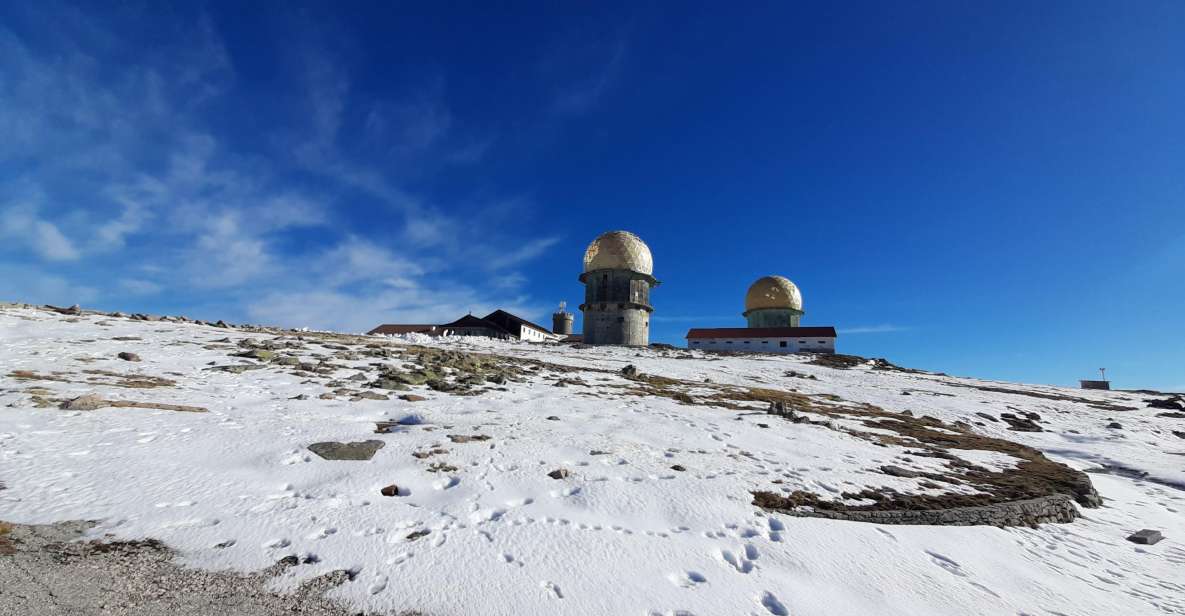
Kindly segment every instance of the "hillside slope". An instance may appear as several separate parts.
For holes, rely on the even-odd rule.
[[[184,565],[210,570],[259,571],[296,556],[272,581],[281,590],[342,569],[350,575],[327,595],[353,608],[381,614],[413,609],[424,614],[1024,614],[1185,613],[1185,419],[1166,395],[1083,391],[950,377],[839,357],[720,356],[680,350],[546,346],[478,339],[401,339],[245,329],[6,306],[0,316],[0,520],[20,524],[94,520],[88,537],[127,540],[153,538],[175,549]],[[953,511],[945,525],[875,524],[832,518],[930,521],[934,511]],[[1158,529],[1167,539],[1140,547],[1124,538],[1140,528]]]

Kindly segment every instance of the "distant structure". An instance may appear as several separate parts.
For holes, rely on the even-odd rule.
[[[801,352],[834,353],[837,334],[834,327],[802,327],[799,322],[804,314],[802,295],[797,286],[787,278],[775,275],[762,277],[751,285],[746,294],[744,315],[748,326],[744,328],[692,328],[686,335],[688,348],[705,350],[774,353],[796,353]]]
[[[1110,390],[1110,383],[1105,377],[1105,368],[1099,368],[1101,380],[1080,380],[1080,389],[1103,390]]]
[[[562,336],[569,336],[573,334],[574,315],[566,310],[566,302],[561,301],[558,309],[553,315],[553,320],[552,333]]]
[[[435,336],[441,335],[444,331],[439,325],[421,324],[383,324],[367,332],[368,335],[397,335],[413,333]]]
[[[534,342],[543,342],[556,341],[561,338],[543,327],[503,310],[496,310],[490,314],[480,318],[469,314],[450,323],[439,325],[417,325],[385,324],[372,329],[368,334],[377,334],[394,335],[412,333],[420,333],[432,336],[480,336],[504,339],[515,339]]]
[[[583,314],[583,343],[591,345],[616,345],[647,346],[649,338],[649,321],[653,308],[650,303],[650,290],[660,283],[653,276],[653,265],[651,253],[647,245],[635,235],[626,231],[611,231],[598,236],[588,247],[584,256],[582,273],[578,279],[585,285],[585,302],[579,307]]]

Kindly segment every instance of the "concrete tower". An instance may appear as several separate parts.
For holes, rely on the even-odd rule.
[[[574,315],[566,310],[566,302],[561,301],[558,309],[553,315],[553,326],[552,333],[565,336],[573,334]]]
[[[766,276],[755,281],[750,287],[746,295],[744,316],[750,328],[799,327],[801,317],[804,313],[802,295],[797,286],[787,278],[780,276]]]
[[[649,338],[649,319],[653,309],[649,300],[650,289],[660,283],[652,276],[653,265],[651,253],[647,245],[633,234],[625,231],[611,231],[601,235],[590,244],[584,255],[584,271],[579,278],[586,288],[585,299],[580,308],[583,314],[583,342],[592,345],[616,345],[647,346]]]

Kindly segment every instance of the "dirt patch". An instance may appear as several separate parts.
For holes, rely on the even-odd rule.
[[[109,616],[204,616],[230,613],[257,616],[350,616],[358,613],[324,597],[325,593],[352,578],[350,573],[340,570],[318,576],[302,584],[294,593],[282,594],[268,589],[271,579],[305,563],[292,554],[266,569],[249,574],[197,570],[176,565],[176,554],[157,540],[103,542],[79,540],[91,524],[80,522],[65,522],[51,525],[1,524],[0,542],[10,547],[0,559],[0,614],[103,614]],[[403,612],[401,616],[416,616],[414,612]]]

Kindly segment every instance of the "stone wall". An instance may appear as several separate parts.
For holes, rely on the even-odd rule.
[[[616,345],[647,346],[649,339],[649,295],[652,278],[629,270],[599,270],[583,274],[581,280],[586,284],[585,301],[580,307],[583,313],[583,343],[593,345]]]
[[[983,506],[930,510],[886,510],[882,511],[864,510],[837,511],[817,510],[812,511],[798,510],[775,510],[779,513],[801,517],[812,517],[883,524],[968,526],[974,525],[1007,526],[1034,526],[1045,523],[1070,523],[1078,517],[1078,511],[1072,498],[1067,495],[1059,494],[1032,499],[1006,502]]]

